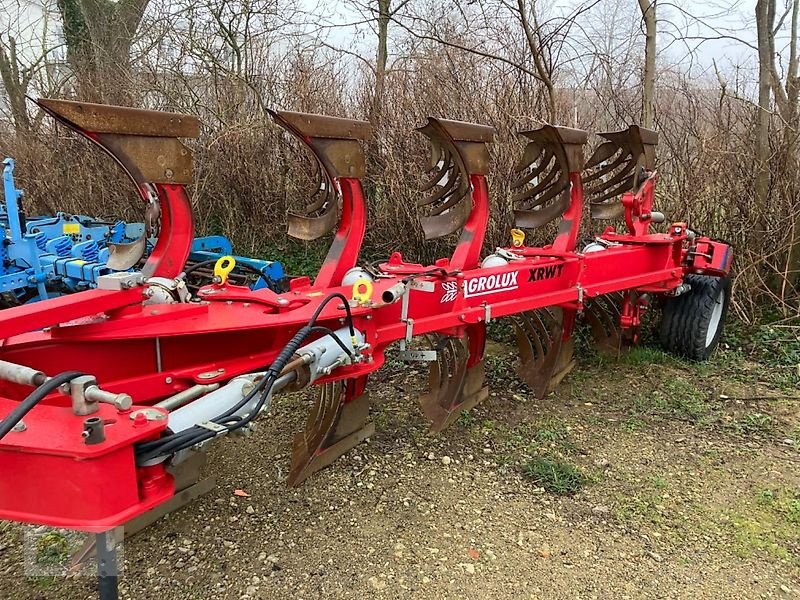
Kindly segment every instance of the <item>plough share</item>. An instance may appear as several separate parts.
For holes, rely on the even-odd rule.
[[[57,120],[106,150],[129,174],[150,214],[159,214],[160,237],[141,272],[104,275],[93,290],[0,311],[0,518],[102,534],[162,505],[197,482],[197,462],[214,438],[249,427],[277,393],[316,385],[317,396],[304,430],[295,436],[287,484],[295,486],[370,435],[368,377],[383,365],[388,346],[399,342],[400,358],[430,364],[430,390],[419,402],[434,432],[446,428],[459,414],[486,398],[484,355],[487,322],[507,316],[514,321],[520,348],[519,374],[539,398],[548,394],[574,367],[572,333],[577,320],[585,318],[600,346],[615,353],[637,340],[641,311],[656,300],[665,306],[662,339],[669,349],[698,360],[707,357],[719,340],[729,297],[730,246],[696,234],[684,223],[671,223],[666,233],[654,233],[650,225],[665,218],[654,210],[656,133],[636,127],[602,135],[605,143],[585,162],[586,131],[548,125],[522,134],[528,142],[517,168],[513,244],[480,258],[489,216],[488,176],[492,127],[432,118],[419,130],[432,144],[430,177],[420,204],[426,239],[459,233],[454,253],[429,265],[408,263],[398,251],[381,264],[357,265],[368,216],[361,181],[366,169],[362,143],[372,135],[367,122],[293,112],[270,112],[275,122],[307,145],[317,162],[321,183],[305,213],[289,216],[289,234],[308,241],[335,230],[332,245],[316,278],[293,278],[286,293],[237,286],[228,280],[226,265],[218,265],[215,282],[199,289],[194,298],[170,293],[165,281],[180,282],[194,232],[186,188],[192,179],[192,152],[177,139],[198,137],[198,121],[187,115],[42,99],[39,105]],[[586,198],[594,219],[625,220],[624,232],[610,226],[586,244],[577,242]],[[551,226],[556,233],[551,245],[527,246],[523,230]],[[707,312],[693,313],[698,293],[707,295]],[[100,580],[109,599],[108,578]]]

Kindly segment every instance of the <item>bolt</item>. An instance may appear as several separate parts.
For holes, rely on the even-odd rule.
[[[165,383],[167,384],[171,384],[173,382],[173,378],[171,377],[166,377],[165,379]]]
[[[173,170],[168,168],[168,169],[165,170],[165,173],[166,177],[171,179],[174,175],[174,174]]]

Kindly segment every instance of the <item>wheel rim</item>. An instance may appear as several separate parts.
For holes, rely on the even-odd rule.
[[[720,325],[725,301],[725,291],[722,289],[715,303],[709,323],[706,335],[705,346],[707,348],[713,343]]]

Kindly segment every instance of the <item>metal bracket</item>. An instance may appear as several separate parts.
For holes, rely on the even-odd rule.
[[[410,319],[406,319],[406,330],[405,341],[410,342],[413,337],[413,330],[414,320],[409,318]]]
[[[403,350],[398,353],[398,359],[408,362],[435,362],[438,358],[438,352],[435,350]]]
[[[144,284],[144,276],[140,273],[118,272],[97,277],[97,289],[117,291],[132,288]]]
[[[510,251],[506,249],[499,247],[495,249],[495,254],[504,258],[509,261],[522,260],[524,257],[516,253]]]
[[[130,413],[130,419],[135,421],[138,415],[143,415],[147,421],[154,421],[165,420],[168,416],[163,412],[155,408],[145,408],[134,411]]]
[[[484,321],[488,324],[491,320],[492,319],[491,312],[491,306],[488,302],[484,302],[483,304],[484,308]]]
[[[213,432],[218,435],[225,433],[229,431],[227,427],[223,425],[218,424],[211,421],[203,421],[205,422],[198,423],[197,426],[204,428]]]

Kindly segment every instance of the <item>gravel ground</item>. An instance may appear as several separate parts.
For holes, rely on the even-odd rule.
[[[417,371],[390,367],[371,384],[377,435],[295,490],[284,487],[291,436],[303,421],[307,396],[281,397],[275,412],[251,437],[222,440],[212,451],[209,472],[219,483],[211,493],[124,542],[122,597],[139,600],[198,599],[490,598],[495,599],[800,598],[800,401],[778,398],[787,391],[761,388],[758,395],[776,398],[755,400],[749,386],[672,361],[665,364],[592,364],[578,368],[547,401],[534,401],[526,388],[507,375],[510,351],[501,347],[489,363],[491,397],[440,436],[429,436],[414,401],[425,378]],[[19,600],[96,598],[93,578],[26,577],[22,565],[22,527],[4,523],[0,527],[0,597]],[[572,496],[555,495],[522,473],[521,465],[541,455],[575,464],[587,478],[584,486]]]

